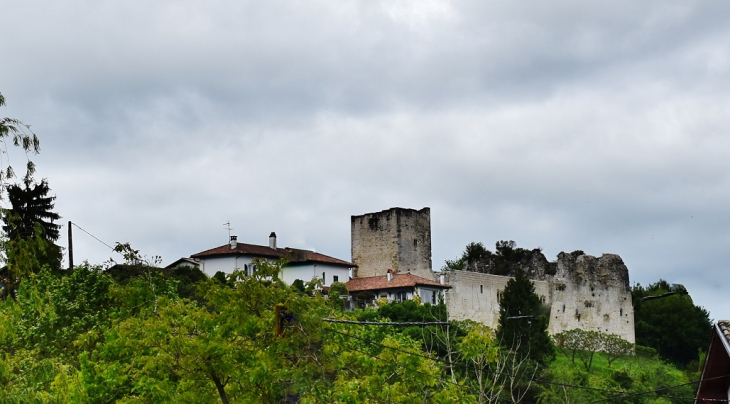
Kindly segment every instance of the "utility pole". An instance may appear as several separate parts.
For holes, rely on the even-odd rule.
[[[73,269],[73,252],[72,231],[72,223],[69,219],[68,224],[68,238],[69,260],[69,265],[68,269],[71,270]]]

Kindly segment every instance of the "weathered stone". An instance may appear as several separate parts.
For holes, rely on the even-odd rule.
[[[351,217],[352,260],[358,265],[355,275],[357,277],[384,275],[388,269],[403,273],[409,272],[421,277],[432,278],[431,249],[430,209],[427,207],[420,210],[397,208]]]
[[[507,283],[517,269],[522,269],[534,283],[536,291],[545,305],[550,307],[550,319],[548,331],[553,334],[576,328],[615,334],[630,342],[634,342],[634,322],[628,270],[621,258],[615,254],[605,254],[598,258],[578,252],[558,254],[557,262],[549,262],[539,249],[530,250],[516,249],[510,259],[494,255],[466,263],[464,271],[434,272],[431,268],[430,208],[418,210],[394,208],[384,211],[351,217],[352,261],[359,266],[354,276],[358,277],[384,275],[388,269],[405,272],[436,280],[443,274],[445,283],[453,287],[445,295],[445,301],[451,318],[455,320],[470,319],[497,328],[499,313],[499,298]]]

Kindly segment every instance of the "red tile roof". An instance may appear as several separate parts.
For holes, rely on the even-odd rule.
[[[273,249],[267,246],[256,245],[241,243],[237,243],[236,249],[231,249],[230,244],[228,244],[198,253],[191,256],[191,258],[202,258],[216,256],[239,255],[244,255],[265,258],[286,258],[288,264],[309,263],[324,263],[334,265],[349,267],[357,267],[352,263],[312,251],[290,248],[281,248]]]
[[[452,287],[432,280],[406,273],[407,274],[394,274],[392,281],[387,281],[387,275],[379,276],[356,278],[352,279],[346,283],[348,290],[352,292],[387,289],[409,287],[414,287],[418,285],[436,287],[445,289]]]

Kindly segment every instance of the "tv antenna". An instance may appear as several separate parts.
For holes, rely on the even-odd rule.
[[[222,225],[226,226],[226,228],[228,231],[229,239],[230,239],[232,227],[231,229],[230,225],[230,221],[227,222]]]

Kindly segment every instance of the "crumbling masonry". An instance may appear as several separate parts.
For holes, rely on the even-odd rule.
[[[458,271],[434,272],[432,268],[431,251],[430,208],[424,208],[420,210],[393,208],[380,212],[351,217],[352,260],[358,267],[354,277],[384,275],[389,268],[401,273],[409,273],[438,281],[443,274],[444,282],[453,287],[446,294],[445,301],[451,318],[455,320],[471,319],[496,328],[499,315],[499,295],[504,289],[510,277],[490,273],[489,268],[479,268],[480,263],[468,263],[470,271]],[[520,266],[533,281],[537,293],[550,309],[550,321],[548,331],[552,334],[576,328],[615,334],[630,342],[635,342],[633,309],[630,290],[628,269],[617,254],[605,254],[600,257],[560,253],[556,262],[550,263],[539,250],[533,250]]]

